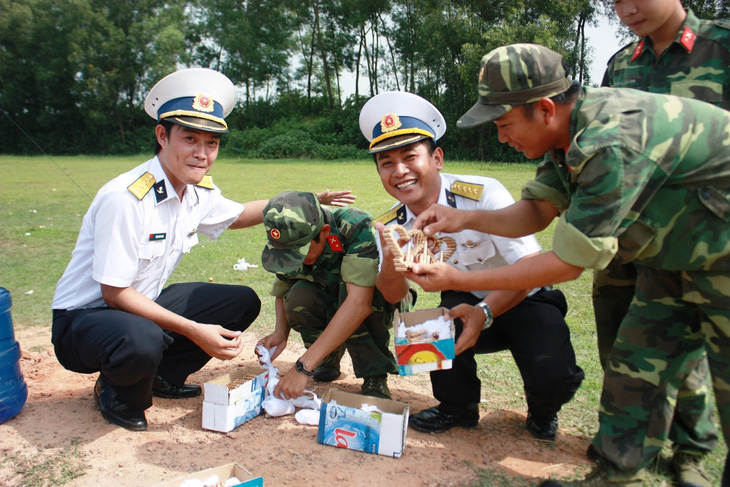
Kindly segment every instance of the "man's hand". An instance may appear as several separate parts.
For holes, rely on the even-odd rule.
[[[341,207],[347,206],[353,204],[356,198],[356,196],[352,194],[351,190],[331,192],[328,190],[317,194],[320,204]]]
[[[273,347],[276,347],[274,351],[272,352],[270,357],[272,362],[276,359],[287,346],[287,337],[283,336],[276,332],[275,332],[263,338],[259,341],[254,349],[255,356],[259,356],[257,349],[259,345],[263,345],[267,350],[271,351]]]
[[[431,264],[415,264],[410,272],[403,273],[406,277],[420,285],[424,290],[428,292],[450,290],[463,290],[459,285],[459,277],[462,272],[443,262],[436,262]]]
[[[222,360],[229,360],[235,358],[241,353],[243,345],[240,331],[232,331],[218,325],[206,325],[197,323],[189,338],[204,351],[210,356]]]
[[[280,379],[274,390],[274,397],[286,399],[297,398],[303,395],[306,386],[308,382],[308,377],[296,371],[295,368],[291,368],[285,376]]]
[[[463,221],[464,212],[444,205],[434,204],[420,214],[414,223],[413,228],[422,230],[427,235],[433,235],[440,232],[451,233],[457,233],[465,228]]]
[[[449,311],[449,315],[452,320],[461,319],[463,325],[463,329],[455,345],[455,354],[458,355],[464,351],[472,347],[476,344],[484,325],[484,311],[480,308],[466,304],[460,304]]]

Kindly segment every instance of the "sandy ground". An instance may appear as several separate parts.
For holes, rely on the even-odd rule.
[[[587,470],[590,465],[585,455],[588,439],[562,430],[555,444],[534,439],[524,428],[525,412],[509,410],[489,410],[488,404],[483,404],[479,428],[468,430],[457,428],[436,436],[408,429],[405,452],[401,458],[391,458],[317,444],[317,427],[298,424],[293,416],[270,418],[261,415],[227,434],[203,430],[201,426],[202,398],[172,400],[155,398],[154,406],[147,411],[149,429],[145,432],[130,432],[107,423],[96,409],[91,391],[97,376],[77,374],[65,370],[56,361],[50,342],[50,331],[44,328],[28,328],[15,333],[23,351],[21,366],[30,395],[20,414],[0,425],[0,486],[29,485],[34,478],[42,486],[42,472],[26,473],[30,465],[52,465],[46,461],[60,458],[84,473],[65,484],[71,486],[115,485],[120,486],[152,485],[200,470],[234,462],[263,477],[266,486],[312,486],[327,483],[350,486],[396,485],[400,487],[417,486],[437,487],[470,485],[478,480],[482,469],[490,469],[491,481],[479,485],[537,485],[541,479],[553,476],[568,476]],[[412,413],[435,405],[427,373],[409,377],[393,377],[388,381],[395,400],[409,404]],[[188,381],[200,384],[243,366],[257,364],[252,353],[256,338],[251,335],[241,356],[230,362],[214,360]],[[329,387],[359,393],[360,381],[354,377],[349,358],[344,358],[341,379],[326,385],[311,382],[308,387],[321,397]],[[293,340],[275,364],[286,372],[304,349]]]

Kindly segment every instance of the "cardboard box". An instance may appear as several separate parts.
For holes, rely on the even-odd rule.
[[[408,328],[449,313],[446,308],[434,308],[402,313],[395,311],[393,327],[395,336],[395,349],[399,375],[406,376],[418,373],[452,368],[452,362],[455,356],[455,329],[452,321],[451,328],[451,336],[437,340],[419,343],[408,343],[407,338],[398,336],[398,328],[401,322]]]
[[[180,487],[183,482],[190,480],[198,480],[202,482],[207,480],[216,474],[220,481],[224,482],[232,477],[238,478],[242,482],[234,487],[264,487],[263,477],[254,477],[252,473],[247,470],[236,463],[231,463],[225,465],[200,471],[159,484],[155,487]]]
[[[400,457],[405,447],[409,413],[409,406],[403,403],[330,389],[322,399],[317,441],[322,444],[394,457]],[[376,406],[382,412],[367,412],[360,409],[365,404]]]
[[[228,432],[262,413],[262,403],[265,397],[265,386],[268,380],[268,371],[258,367],[249,366],[205,383],[203,387],[204,393],[202,428],[222,432]]]

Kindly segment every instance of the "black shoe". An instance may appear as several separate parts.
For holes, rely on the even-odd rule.
[[[155,376],[152,387],[152,395],[163,398],[178,399],[195,397],[200,395],[202,391],[200,386],[194,385],[189,385],[185,384],[181,386],[174,385],[159,376]]]
[[[327,365],[318,365],[315,369],[313,373],[313,379],[317,382],[331,382],[339,378],[341,374],[339,368],[332,367]]]
[[[116,391],[110,386],[104,383],[99,375],[93,390],[93,395],[96,403],[100,410],[102,415],[108,422],[132,431],[142,431],[146,430],[148,426],[144,411],[133,410],[128,406],[117,399]]]
[[[464,428],[474,428],[478,425],[479,419],[479,413],[478,404],[468,404],[459,412],[454,414],[442,412],[439,407],[435,407],[424,410],[410,416],[409,421],[410,426],[419,431],[429,433],[440,433],[446,431],[451,428],[457,426]]]
[[[535,437],[542,440],[555,441],[557,435],[558,423],[557,415],[547,419],[537,417],[528,412],[528,415],[526,423],[526,429]]]
[[[344,344],[333,351],[316,366],[313,372],[314,374],[313,379],[317,382],[330,382],[338,379],[341,373],[340,370],[340,363],[345,351],[345,346]]]

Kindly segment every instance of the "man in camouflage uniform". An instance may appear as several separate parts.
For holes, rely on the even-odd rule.
[[[621,0],[614,3],[617,16],[641,39],[624,47],[611,58],[603,79],[603,86],[630,88],[656,93],[664,93],[702,100],[730,110],[730,24],[725,21],[699,20],[691,10],[685,11],[679,0],[660,0],[650,3],[633,0]],[[709,391],[709,369],[705,358],[690,374],[678,392],[676,410],[667,409],[667,414],[674,414],[670,437],[674,444],[674,453],[671,464],[682,485],[712,486],[701,470],[701,459],[717,445],[714,408]],[[600,361],[604,365],[634,293],[636,270],[632,263],[624,264],[615,258],[604,270],[595,270],[593,296]]]
[[[355,375],[363,379],[362,394],[390,399],[386,374],[396,372],[395,360],[389,349],[390,332],[395,307],[385,301],[381,293],[374,288],[378,267],[378,250],[371,215],[352,207],[332,209],[320,206],[315,194],[303,192],[285,191],[271,199],[262,212],[268,243],[262,254],[262,263],[265,269],[276,274],[271,294],[276,297],[276,327],[274,333],[258,341],[268,349],[274,348],[272,360],[285,348],[291,328],[300,333],[307,351],[297,360],[295,368],[290,370],[277,385],[274,393],[288,398],[300,396],[317,366],[331,354],[339,355],[340,348],[344,343],[352,359]]]
[[[634,90],[582,87],[566,78],[560,55],[542,46],[519,44],[496,49],[483,57],[479,80],[479,101],[456,124],[466,128],[494,120],[500,139],[532,159],[545,155],[534,180],[525,184],[520,202],[497,211],[464,212],[437,205],[422,213],[415,225],[429,234],[441,231],[452,232],[466,228],[508,236],[538,232],[560,217],[554,232],[553,251],[498,269],[462,273],[445,264],[417,265],[409,276],[427,290],[470,288],[519,289],[576,279],[585,268],[602,269],[615,257],[636,264],[637,280],[635,294],[607,362],[599,415],[599,430],[592,444],[599,466],[586,480],[563,485],[641,486],[645,466],[658,455],[670,429],[664,409],[673,407],[675,391],[706,350],[726,442],[730,434],[730,247],[730,208],[728,186],[730,179],[730,113],[702,102],[671,96],[642,93]]]

